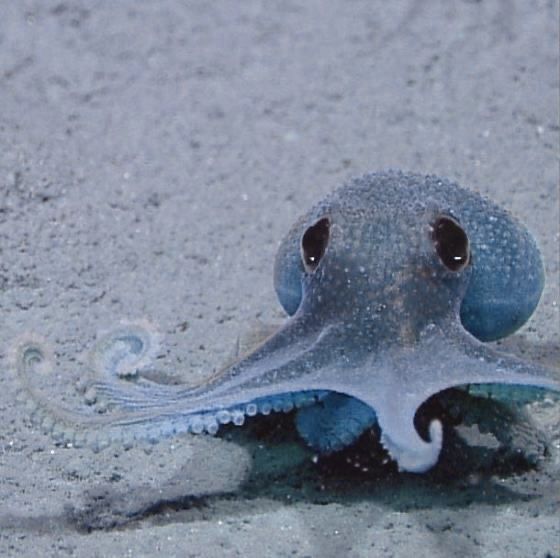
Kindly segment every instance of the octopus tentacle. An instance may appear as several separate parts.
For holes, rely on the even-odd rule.
[[[560,370],[553,370],[535,363],[525,361],[513,355],[502,353],[479,341],[455,324],[444,324],[425,338],[419,350],[426,359],[423,368],[431,367],[431,376],[426,382],[426,390],[438,390],[448,387],[461,387],[473,395],[524,404],[547,397],[560,399]],[[445,338],[445,349],[441,345]]]
[[[299,410],[296,419],[296,426],[299,433],[309,446],[321,453],[331,453],[341,449],[357,440],[362,433],[376,423],[376,415],[373,409],[355,398],[339,393],[330,392],[318,403]]]
[[[123,321],[115,327],[100,334],[96,343],[89,356],[90,367],[101,377],[137,378],[140,370],[150,365],[156,356],[160,346],[160,337],[155,327],[143,320],[135,322]]]
[[[316,351],[317,344],[323,345],[324,336],[318,335],[299,344],[300,352],[294,358],[291,327],[299,328],[298,324],[292,324],[280,337],[276,336],[250,356],[224,370],[205,385],[191,388],[164,385],[146,381],[141,384],[122,379],[122,375],[115,372],[122,361],[132,362],[132,357],[119,348],[119,357],[97,360],[105,364],[95,367],[100,378],[91,384],[111,405],[112,411],[104,414],[66,409],[48,400],[34,385],[33,377],[40,369],[52,368],[45,345],[36,339],[21,343],[17,352],[16,369],[34,422],[59,441],[78,446],[86,445],[94,449],[102,449],[114,442],[126,444],[136,440],[156,441],[162,438],[188,432],[215,434],[221,425],[229,423],[242,425],[246,417],[273,412],[286,412],[312,404],[325,396],[326,392],[319,389],[292,390],[290,379],[293,374],[303,372],[317,355],[325,355],[323,350]],[[142,352],[133,333],[129,330],[124,337],[128,340],[125,347],[134,347],[137,355]],[[109,339],[105,339],[103,347],[113,347]],[[285,350],[287,342],[291,350]]]
[[[356,390],[353,394],[375,409],[384,446],[398,463],[400,469],[412,472],[425,472],[437,462],[442,443],[442,426],[436,419],[431,422],[429,428],[429,441],[424,441],[414,427],[414,418],[422,403],[430,398],[452,387],[461,388],[471,394],[524,403],[545,397],[560,399],[560,383],[555,372],[535,364],[523,361],[513,356],[500,353],[481,343],[469,334],[450,324],[442,324],[445,334],[438,328],[431,328],[421,336],[419,343],[410,351],[386,356],[377,361],[377,373],[388,365],[394,372],[393,380],[385,385],[378,385],[376,390],[361,395]],[[398,398],[390,396],[398,391],[392,381],[407,386]],[[419,374],[408,374],[413,366]]]
[[[80,387],[86,396],[86,402],[93,403],[98,407],[117,406],[122,410],[127,409],[132,410],[143,405],[149,406],[149,402],[154,403],[157,397],[168,398],[177,392],[177,386],[154,381],[146,377],[143,372],[150,369],[159,348],[159,335],[153,327],[146,322],[122,322],[119,326],[105,332],[101,335],[91,351],[88,359],[93,377],[89,377]]]
[[[416,473],[424,473],[437,463],[443,444],[443,427],[441,422],[436,419],[431,421],[429,425],[429,441],[425,441],[418,433],[414,425],[415,410],[408,409],[409,412],[394,414],[386,418],[383,413],[378,413],[378,419],[381,430],[381,442],[383,446],[397,463],[400,471],[406,471]]]

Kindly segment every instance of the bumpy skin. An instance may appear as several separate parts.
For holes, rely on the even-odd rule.
[[[435,177],[425,177],[392,173],[383,177],[376,175],[381,187],[390,188],[392,179],[410,188],[422,181],[426,192],[439,197],[443,189],[452,209],[449,214],[458,217],[470,240],[472,269],[467,289],[460,306],[460,319],[464,328],[481,341],[493,341],[504,337],[515,331],[527,321],[537,306],[544,286],[544,270],[537,245],[528,231],[507,212],[469,192],[459,189],[453,184]],[[321,402],[298,413],[297,426],[301,436],[314,448],[321,452],[337,451],[357,438],[367,428],[375,424],[375,412],[355,399],[332,394]],[[309,224],[305,215],[294,224],[278,249],[274,269],[274,286],[281,305],[290,316],[299,308],[303,295],[302,282],[305,273],[300,251],[301,238]],[[369,182],[371,176],[355,182]]]
[[[544,269],[536,243],[528,231],[506,211],[472,193],[459,188],[450,182],[433,177],[421,177],[411,174],[390,173],[383,175],[370,175],[355,181],[354,185],[368,188],[368,181],[375,180],[381,189],[391,189],[395,180],[402,187],[417,189],[421,183],[426,196],[435,196],[447,200],[451,215],[456,216],[469,237],[472,255],[472,270],[468,286],[460,307],[461,321],[466,330],[482,341],[490,341],[505,337],[521,327],[529,318],[538,304],[544,285]],[[292,316],[300,305],[302,298],[302,280],[305,273],[300,252],[301,237],[309,224],[307,214],[294,224],[278,249],[274,269],[274,285],[280,302],[287,313]]]
[[[306,440],[320,451],[332,451],[352,442],[365,428],[377,421],[383,444],[403,471],[424,472],[436,464],[443,443],[442,424],[434,419],[428,427],[428,441],[420,436],[413,423],[420,404],[449,388],[460,388],[475,395],[524,402],[546,395],[559,395],[560,387],[555,372],[491,350],[473,336],[486,340],[506,335],[526,320],[536,305],[542,288],[543,272],[538,251],[528,232],[507,213],[473,193],[447,181],[418,175],[391,172],[367,175],[335,191],[298,221],[279,250],[275,275],[278,298],[291,316],[282,328],[253,351],[199,386],[189,388],[154,383],[136,375],[135,360],[143,364],[152,346],[150,335],[140,326],[124,326],[102,338],[92,361],[99,377],[87,391],[113,408],[112,412],[96,415],[59,408],[35,389],[32,379],[35,365],[44,365],[44,349],[33,340],[18,347],[18,371],[36,419],[58,439],[100,448],[114,441],[129,443],[135,439],[157,439],[182,432],[215,433],[222,423],[242,424],[245,416],[299,408],[298,429]],[[453,271],[445,265],[434,243],[434,224],[442,217],[454,219],[470,237],[472,257],[470,263]],[[322,239],[325,249],[306,270],[301,264],[303,234],[323,219],[329,220],[328,234]]]

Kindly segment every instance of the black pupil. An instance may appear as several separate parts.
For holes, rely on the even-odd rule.
[[[456,271],[460,270],[468,263],[469,255],[469,243],[467,235],[457,222],[448,217],[440,217],[434,225],[433,238],[438,255],[445,266],[452,271]]]
[[[330,224],[328,218],[323,218],[305,231],[301,241],[304,266],[309,271],[315,270],[324,254],[329,241],[329,230]]]

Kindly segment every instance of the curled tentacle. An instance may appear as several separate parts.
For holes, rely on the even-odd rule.
[[[263,370],[280,375],[305,366],[306,358],[301,355],[313,351],[314,343],[299,342],[301,352],[297,356],[286,350],[286,343],[291,343],[291,333],[288,327],[283,339],[274,338],[265,349],[257,350],[253,355],[227,368],[203,386],[191,387],[164,385],[141,379],[131,381],[130,366],[144,359],[148,343],[138,339],[150,339],[143,330],[135,329],[133,334],[128,326],[116,336],[104,336],[94,351],[95,371],[99,377],[90,385],[109,405],[111,412],[97,413],[92,410],[71,410],[56,404],[38,390],[33,380],[36,373],[52,371],[53,365],[46,343],[36,338],[27,339],[19,343],[16,351],[14,367],[21,383],[23,396],[27,401],[33,422],[59,441],[78,446],[88,446],[95,450],[102,449],[112,443],[129,444],[136,440],[155,442],[162,438],[188,432],[215,434],[222,424],[242,425],[247,417],[274,412],[288,412],[317,402],[326,393],[320,390],[290,390],[288,382],[272,390],[261,380]],[[239,374],[241,367],[245,374]],[[102,346],[106,353],[100,352]]]
[[[149,368],[156,357],[160,347],[160,336],[152,325],[145,321],[139,322],[123,322],[116,327],[102,333],[90,353],[88,358],[93,377],[88,378],[86,382],[78,387],[85,393],[86,403],[94,403],[100,409],[107,407],[118,407],[121,411],[126,410],[134,411],[139,406],[149,406],[150,401],[157,407],[157,397],[166,398],[172,395],[176,390],[173,386],[152,381],[140,373]]]
[[[135,413],[129,410],[103,414],[66,409],[53,403],[41,395],[34,386],[33,379],[34,374],[52,370],[52,362],[47,358],[48,352],[36,339],[20,344],[17,353],[18,363],[17,370],[22,386],[20,397],[25,400],[32,422],[58,441],[78,447],[86,446],[97,451],[105,448],[114,443],[126,445],[136,441],[144,440],[154,443],[163,438],[185,433],[199,434],[203,433],[216,434],[221,425],[231,423],[235,425],[243,425],[245,417],[274,412],[286,412],[315,403],[320,396],[320,392],[288,393],[272,397],[261,397],[245,404],[235,404],[227,408],[215,408],[207,411],[191,412],[185,410],[175,409],[171,406],[148,407],[139,405]]]
[[[101,334],[90,354],[89,360],[92,368],[99,377],[116,378],[134,378],[138,376],[139,371],[151,364],[160,347],[160,337],[155,328],[145,321],[137,322],[122,322],[117,326]]]
[[[433,420],[429,426],[429,442],[422,439],[414,426],[414,415],[410,416],[402,416],[402,421],[397,425],[392,425],[390,434],[384,428],[385,424],[380,416],[381,438],[381,443],[398,465],[399,470],[417,473],[424,473],[437,463],[443,444],[443,426],[439,420]]]

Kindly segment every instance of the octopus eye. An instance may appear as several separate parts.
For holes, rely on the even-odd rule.
[[[313,225],[308,228],[302,236],[301,245],[301,251],[304,267],[307,272],[313,272],[319,264],[326,250],[329,240],[329,236],[330,222],[328,218],[322,218]]]
[[[448,270],[455,272],[461,271],[469,264],[470,254],[469,240],[466,233],[457,222],[453,218],[446,216],[440,216],[432,226],[432,240],[438,255],[441,261]]]

